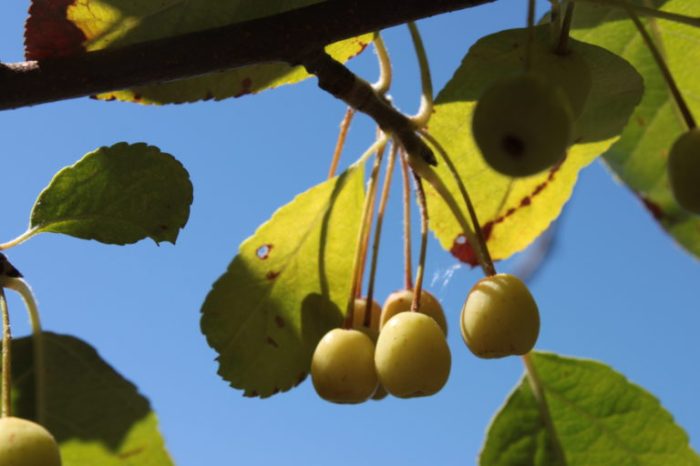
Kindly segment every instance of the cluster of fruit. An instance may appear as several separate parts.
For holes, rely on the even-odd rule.
[[[444,386],[449,376],[451,365],[451,354],[446,341],[447,323],[442,307],[437,299],[425,290],[421,292],[420,306],[416,312],[412,312],[413,290],[403,290],[390,294],[382,310],[375,301],[369,307],[364,299],[356,299],[351,328],[337,328],[330,331],[321,339],[312,357],[311,370],[313,384],[318,394],[326,400],[338,403],[361,403],[371,398],[380,399],[389,394],[402,398],[434,395]],[[470,292],[463,307],[461,318],[461,330],[464,341],[474,354],[484,359],[525,354],[533,348],[538,336],[540,324],[538,308],[526,285],[515,276],[507,274],[497,274],[480,280]],[[370,312],[369,327],[364,326],[366,312]]]
[[[40,425],[31,421],[15,417],[7,416],[0,419],[0,466],[61,466],[61,460],[58,446],[53,436],[44,428]]]

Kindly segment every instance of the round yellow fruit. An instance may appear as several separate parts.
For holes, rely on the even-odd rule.
[[[323,399],[337,403],[360,403],[365,401],[373,395],[377,389],[378,379],[374,364],[374,358],[375,346],[369,336],[359,330],[338,328],[330,331],[321,339],[314,352],[311,364],[312,383],[316,391]]]
[[[534,346],[539,335],[540,321],[538,307],[527,287],[519,278],[509,274],[498,274],[480,280],[472,289],[466,299],[461,316],[461,329],[463,338],[471,352],[482,358],[497,358],[512,355],[522,355],[528,353]]]
[[[671,189],[675,198],[679,205],[689,212],[700,215],[700,129],[696,128],[681,135],[674,143],[671,149],[668,160],[668,174]]]
[[[382,329],[379,336],[375,353],[375,363],[380,382],[390,394],[403,398],[427,396],[437,393],[446,383],[450,373],[451,355],[443,331],[434,319],[418,312],[401,312],[390,319]]]
[[[573,114],[569,100],[561,88],[533,74],[526,74],[500,80],[486,90],[479,100],[474,111],[472,123],[473,136],[487,164],[500,173],[513,177],[521,177],[530,176],[552,167],[564,158],[572,137],[574,125]]]
[[[381,311],[380,330],[392,317],[401,312],[410,311],[414,293],[412,289],[405,289],[391,293],[387,298]],[[439,301],[433,295],[422,289],[420,303],[418,312],[425,314],[433,318],[447,336],[447,323],[443,309]]]
[[[38,424],[28,420],[15,417],[5,417],[0,420],[0,466],[61,466],[61,460],[58,445],[54,438],[45,428]]]

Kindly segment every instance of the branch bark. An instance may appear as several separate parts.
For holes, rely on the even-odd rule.
[[[329,0],[306,7],[275,15],[222,27],[132,45],[127,47],[95,51],[67,57],[0,65],[0,110],[10,109],[67,99],[92,95],[103,92],[181,79],[252,64],[276,61],[298,64],[303,57],[327,44],[355,36],[438,14],[481,5],[496,0],[406,0],[400,3],[390,0]]]

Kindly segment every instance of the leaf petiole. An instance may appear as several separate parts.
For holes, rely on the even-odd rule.
[[[38,233],[39,233],[39,227],[35,227],[27,230],[23,233],[17,237],[5,243],[0,244],[0,251],[4,250],[9,249],[22,243],[26,241]]]

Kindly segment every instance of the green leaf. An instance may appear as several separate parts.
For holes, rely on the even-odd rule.
[[[83,0],[79,2],[62,2],[59,6],[53,0],[33,0],[26,30],[27,59],[48,58],[128,45],[227,25],[272,15],[318,3],[319,0],[258,1],[250,0],[205,1],[119,0]],[[116,99],[147,104],[181,103],[213,99],[217,100],[249,94],[303,80],[310,76],[302,67],[292,67],[282,63],[272,63],[251,66],[158,85],[152,85],[100,94],[98,98],[108,100]],[[343,63],[363,51],[373,38],[373,33],[360,36],[326,46],[327,53]]]
[[[654,396],[628,380],[610,367],[596,361],[561,357],[552,353],[532,353],[533,361],[542,383],[556,433],[569,466],[597,466],[604,465],[627,466],[653,466],[664,465],[683,466],[700,465],[700,457],[690,448],[688,437]],[[535,465],[539,466],[560,465],[555,456],[551,436],[544,426],[537,403],[527,379],[523,378],[492,422],[478,463],[482,466],[516,466]]]
[[[163,439],[158,431],[157,420],[146,399],[139,394],[135,386],[125,379],[104,361],[90,345],[74,337],[45,332],[43,336],[45,349],[45,371],[46,426],[60,444],[63,466],[85,466],[89,465],[110,466],[173,466],[172,462],[165,448]],[[33,346],[30,336],[14,340],[12,344],[13,356],[12,368],[13,382],[13,415],[35,420],[35,392],[33,364]]]
[[[577,141],[570,149],[564,162],[548,171],[530,177],[514,179],[495,172],[484,161],[471,135],[471,118],[478,98],[488,86],[502,77],[522,73],[527,33],[523,28],[499,32],[482,38],[472,47],[453,77],[437,97],[435,111],[429,123],[430,132],[447,150],[468,190],[487,238],[488,247],[494,259],[504,259],[528,246],[559,214],[572,192],[579,171],[608,149],[621,132],[643,92],[643,84],[639,75],[627,62],[599,47],[572,40],[571,48],[587,62],[591,72],[592,86],[583,113],[577,121]],[[461,229],[444,202],[430,187],[428,197],[432,228],[443,247],[465,262],[475,264],[474,252],[464,241]],[[535,71],[559,59],[551,53],[548,26],[537,27],[532,52],[532,66]],[[439,163],[437,170],[455,198],[461,200],[457,186],[444,163]]]
[[[689,252],[700,258],[700,217],[685,212],[675,201],[670,191],[666,169],[666,162],[672,143],[686,128],[660,72],[632,22],[626,19],[625,12],[581,3],[576,8],[573,36],[606,48],[630,61],[644,78],[646,92],[618,143],[605,154],[605,160],[619,178],[633,190],[657,221]],[[644,19],[647,29],[662,46],[669,67],[695,117],[700,118],[700,77],[689,63],[700,63],[700,29],[668,21]],[[686,0],[671,0],[664,4],[664,10],[700,18],[700,2],[690,2]]]
[[[340,326],[350,294],[354,248],[358,232],[364,195],[363,178],[363,164],[352,167],[341,175],[322,183],[299,195],[290,203],[281,208],[249,238],[241,244],[239,252],[226,271],[213,286],[202,307],[201,327],[210,346],[218,352],[219,374],[236,388],[245,389],[245,395],[266,397],[288,389],[301,382],[308,374],[312,353],[320,339],[329,329]]]
[[[119,143],[110,147],[103,147],[85,156],[77,163],[58,172],[38,197],[31,214],[30,226],[34,233],[46,232],[61,233],[85,239],[92,239],[111,244],[129,244],[150,236],[156,243],[163,241],[175,243],[180,229],[184,227],[189,215],[189,208],[192,201],[192,186],[187,172],[177,160],[155,147],[141,143],[135,144]]]

